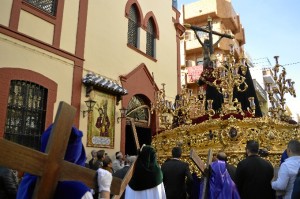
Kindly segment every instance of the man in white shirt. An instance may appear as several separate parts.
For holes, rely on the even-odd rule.
[[[118,151],[120,152],[116,152],[116,158],[113,162],[112,167],[113,171],[115,172],[123,168],[124,167],[124,163],[123,156],[122,152]]]
[[[292,140],[288,143],[287,150],[288,157],[281,165],[278,173],[278,177],[277,180],[272,182],[272,187],[274,190],[285,191],[285,194],[283,195],[283,199],[290,199],[293,190],[294,182],[300,166],[300,142],[297,140]]]
[[[108,171],[101,168],[100,167],[97,171],[97,178],[99,195],[98,196],[99,199],[109,199],[110,197],[110,190],[112,179],[112,174]]]

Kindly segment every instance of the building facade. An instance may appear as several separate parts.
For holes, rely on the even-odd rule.
[[[183,5],[182,12],[182,20],[184,24],[191,24],[202,28],[207,29],[208,17],[212,18],[212,30],[221,33],[225,33],[234,36],[234,39],[230,39],[224,38],[218,43],[214,47],[214,54],[220,54],[228,53],[230,49],[230,45],[233,45],[237,56],[242,55],[244,52],[243,46],[245,43],[245,39],[244,30],[240,21],[239,15],[235,11],[232,5],[230,0],[200,0],[189,4]],[[192,68],[201,68],[197,70],[201,71],[203,64],[203,49],[196,36],[193,30],[188,30],[185,32],[185,36],[183,44],[184,54],[182,60],[186,61],[181,64],[186,66],[189,72],[187,74],[187,82],[188,86],[192,88],[196,87],[195,81],[199,75],[199,72],[195,72]],[[208,34],[204,32],[199,32],[198,30],[197,34],[202,41],[208,38]],[[220,38],[218,35],[213,35],[212,39],[215,44]],[[190,70],[189,67],[192,67]]]
[[[29,0],[5,0],[0,3],[0,83],[1,96],[0,101],[1,107],[0,136],[33,148],[38,148],[40,135],[53,121],[60,101],[65,101],[77,109],[74,125],[84,132],[83,143],[88,153],[93,149],[103,148],[110,154],[120,150],[126,153],[134,153],[134,149],[129,146],[132,142],[129,118],[135,122],[139,139],[142,143],[151,143],[151,137],[158,127],[158,121],[155,113],[150,113],[151,105],[155,99],[155,93],[162,83],[166,83],[168,96],[173,97],[180,91],[180,58],[179,54],[180,44],[180,36],[185,29],[178,23],[180,14],[176,8],[172,6],[172,1],[162,1],[158,7],[156,2],[144,0],[134,0],[122,1],[117,4],[113,1],[77,0],[72,1],[58,0],[50,0],[41,2]],[[126,114],[121,116],[119,108],[127,109]],[[86,103],[95,102],[88,112]]]

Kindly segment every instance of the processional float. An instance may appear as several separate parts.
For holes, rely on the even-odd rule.
[[[161,163],[166,159],[170,157],[172,148],[176,146],[181,146],[183,151],[183,160],[189,163],[193,169],[197,169],[193,162],[189,157],[189,153],[193,149],[204,161],[207,157],[207,152],[212,148],[214,152],[225,151],[228,157],[229,162],[236,165],[241,160],[245,158],[245,148],[247,140],[255,140],[259,142],[263,157],[270,161],[275,166],[279,166],[281,155],[285,149],[290,139],[299,139],[299,124],[291,119],[287,114],[284,95],[288,93],[296,97],[294,86],[294,82],[290,79],[286,79],[286,71],[284,67],[278,63],[278,56],[274,56],[276,63],[271,71],[275,84],[266,84],[268,96],[271,105],[269,109],[269,114],[264,116],[257,116],[255,107],[260,106],[255,103],[254,96],[248,97],[246,109],[242,107],[242,102],[235,98],[235,93],[244,93],[248,92],[248,87],[245,76],[249,71],[247,60],[243,57],[236,59],[234,55],[234,51],[232,47],[229,54],[217,57],[211,54],[209,58],[209,63],[210,67],[205,68],[199,80],[205,83],[201,86],[200,85],[197,93],[193,93],[192,89],[183,88],[181,94],[176,96],[175,103],[166,99],[165,84],[162,84],[162,89],[156,92],[156,99],[152,106],[152,112],[155,112],[159,119],[161,129],[157,134],[153,136],[152,143],[156,150],[158,158]],[[216,110],[213,106],[213,99],[207,99],[208,86],[215,88],[222,97],[222,102],[221,107]]]

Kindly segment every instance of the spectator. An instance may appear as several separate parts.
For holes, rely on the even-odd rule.
[[[113,163],[112,167],[115,172],[124,167],[124,163],[123,156],[122,152],[118,151],[120,152],[116,152],[115,157],[116,155],[116,158],[113,162]]]
[[[124,161],[124,166],[123,168],[118,170],[114,173],[113,172],[113,176],[117,177],[121,179],[123,179],[127,173],[130,167],[134,162],[136,160],[136,156],[126,156],[125,163]],[[124,199],[125,197],[125,193],[123,193],[120,199]]]
[[[112,176],[111,172],[108,171],[104,169],[100,168],[97,171],[97,177],[98,193],[98,198],[101,199],[110,199],[110,189],[112,180]]]
[[[112,167],[112,161],[110,157],[109,156],[105,156],[105,158],[103,160],[103,164],[102,168],[105,170],[109,171],[111,174],[115,172],[114,171]]]
[[[17,184],[16,177],[11,169],[4,167],[0,166],[0,198],[3,199],[14,199],[16,198],[17,190]]]
[[[251,141],[247,141],[246,147],[246,151],[247,157],[243,160],[238,163],[236,171],[236,183],[241,199],[275,199],[275,192],[272,188],[270,183],[274,175],[274,171],[273,167],[270,162],[267,161],[258,156],[259,147],[259,143],[253,140],[249,140]]]
[[[170,199],[185,199],[187,198],[187,194],[190,195],[191,193],[192,180],[192,176],[189,169],[189,165],[186,163],[180,160],[182,153],[182,151],[180,147],[174,147],[172,150],[172,158],[167,160],[163,163],[161,168],[163,173],[163,180],[165,188],[167,198]]]
[[[291,199],[299,199],[300,197],[300,169],[299,169],[294,183],[293,190],[292,194]]]
[[[90,166],[88,167],[92,169],[97,160],[97,151],[96,150],[92,150],[91,153],[92,158],[91,159],[88,164]]]
[[[282,196],[283,199],[290,199],[292,194],[294,183],[299,169],[300,161],[300,142],[297,140],[291,140],[288,144],[287,149],[287,153],[288,157],[281,165],[278,172],[278,176],[277,180],[272,182],[272,188],[275,190],[285,191],[285,192]]]
[[[103,161],[105,157],[105,150],[100,150],[98,151],[97,152],[97,159],[94,164],[90,167],[90,169],[97,170],[103,166]]]

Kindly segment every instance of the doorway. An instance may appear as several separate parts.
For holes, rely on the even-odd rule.
[[[126,125],[126,137],[125,150],[125,154],[132,155],[137,155],[137,150],[133,134],[131,125]],[[144,145],[142,144],[150,145],[151,143],[151,130],[150,128],[136,127],[137,134],[140,146]]]
[[[146,96],[142,95],[136,95],[131,98],[131,99],[128,105],[127,110],[126,116],[125,143],[125,154],[132,155],[137,155],[137,150],[133,133],[130,120],[133,119],[135,124],[139,143],[141,147],[143,144],[150,145],[152,136],[151,126],[150,105],[150,101]]]

